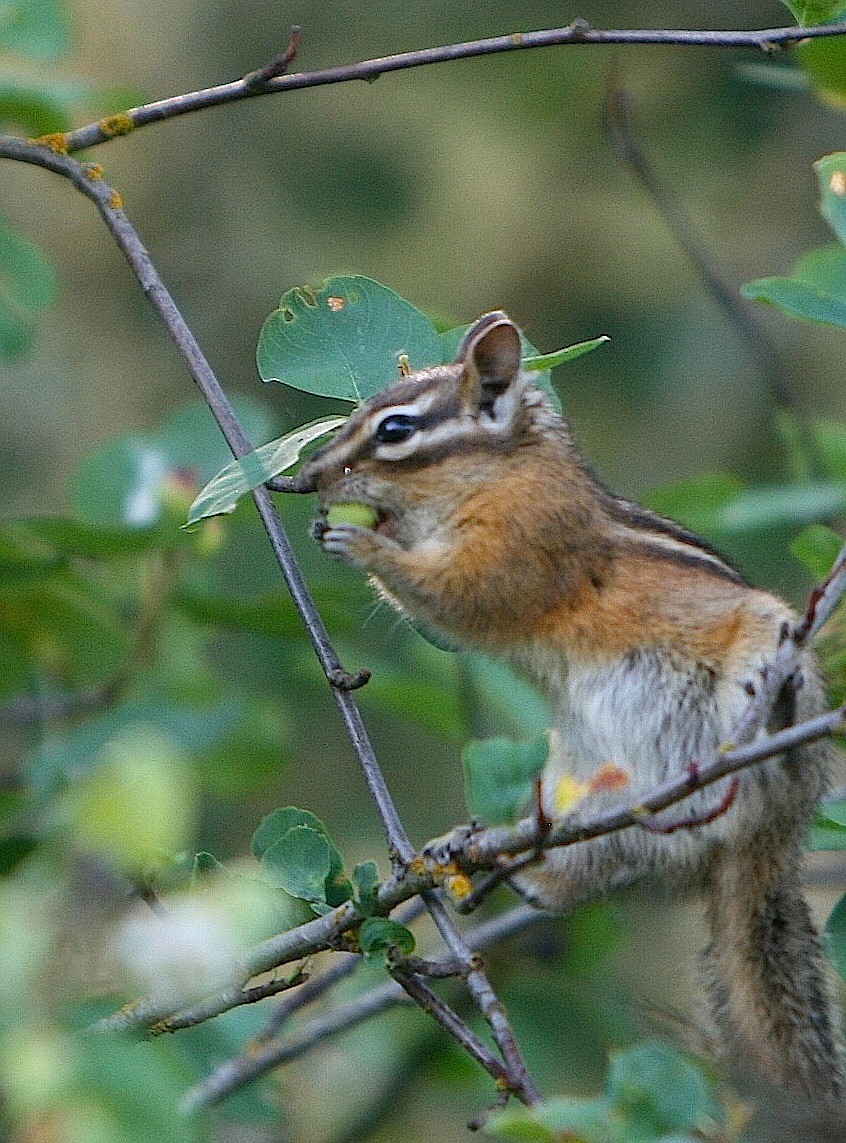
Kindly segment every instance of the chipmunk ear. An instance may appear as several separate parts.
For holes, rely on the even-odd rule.
[[[465,412],[472,413],[484,411],[496,417],[498,399],[508,392],[520,376],[521,344],[519,330],[503,311],[494,311],[483,316],[471,326],[461,343],[457,360],[464,365],[460,382],[461,405]]]

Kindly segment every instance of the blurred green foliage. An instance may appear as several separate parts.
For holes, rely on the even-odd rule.
[[[97,1015],[154,987],[211,989],[240,950],[349,893],[370,903],[384,844],[319,672],[248,504],[192,534],[180,528],[191,500],[229,456],[205,409],[187,406],[183,369],[88,209],[40,173],[10,168],[0,200],[0,455],[7,508],[0,526],[0,700],[6,732],[0,756],[0,1129],[13,1138],[130,1143],[156,1139],[461,1140],[464,1121],[490,1100],[489,1084],[415,1012],[352,1033],[283,1078],[252,1087],[206,1119],[185,1119],[178,1102],[214,1061],[239,1053],[267,1020],[263,1006],[245,1007],[202,1027],[144,1044],[83,1032]],[[566,407],[607,479],[702,530],[759,577],[800,597],[810,578],[785,556],[788,542],[817,579],[834,558],[846,491],[842,332],[763,318],[793,401],[780,411],[765,361],[713,306],[653,205],[604,143],[600,123],[611,57],[576,47],[424,69],[359,85],[268,98],[216,112],[214,132],[201,116],[148,129],[99,152],[222,378],[249,394],[237,411],[256,443],[327,412],[324,400],[281,386],[263,395],[250,370],[259,329],[282,288],[349,270],[389,283],[438,334],[439,352],[455,351],[456,325],[489,308],[506,307],[541,347],[612,333],[612,345],[562,373]],[[839,164],[844,39],[807,42],[781,62],[670,48],[617,52],[618,77],[634,94],[639,137],[661,178],[723,263],[733,286],[797,260],[795,279],[842,299],[843,246],[822,247],[808,171],[817,158],[824,214],[842,240]],[[33,136],[141,100],[240,75],[276,54],[284,21],[306,25],[298,69],[514,30],[513,5],[359,6],[353,18],[325,0],[305,6],[228,2],[128,5],[117,15],[88,0],[0,1],[0,121]],[[489,957],[532,1068],[547,1091],[585,1094],[552,1104],[530,1138],[612,1117],[622,1139],[685,1138],[705,1113],[722,1122],[706,1076],[662,1045],[617,1055],[604,1082],[608,1045],[631,1042],[642,1030],[630,1011],[631,948],[648,935],[655,996],[667,1001],[668,969],[654,954],[652,904],[596,906]],[[464,817],[458,751],[468,740],[504,733],[529,740],[545,727],[544,703],[496,662],[441,652],[374,607],[358,577],[323,562],[305,539],[310,505],[291,501],[281,506],[320,606],[347,662],[375,671],[360,701],[411,831],[421,841]],[[578,11],[595,26],[698,24],[702,6],[594,2]],[[249,840],[274,805],[307,805],[256,853]],[[824,648],[837,695],[846,692],[846,642],[836,619]],[[818,848],[843,849],[843,814],[827,806],[813,837]],[[560,6],[533,0],[518,13],[523,28],[562,23]],[[802,22],[836,17],[842,4],[789,5]],[[842,967],[846,910],[834,909],[828,931]],[[400,938],[376,925],[368,949],[376,962]],[[772,24],[772,4],[748,2],[742,24]],[[661,915],[670,962],[688,953]],[[736,4],[709,8],[714,26],[739,20]],[[532,1117],[518,1114],[495,1130],[519,1132]],[[339,416],[351,395],[332,390]]]

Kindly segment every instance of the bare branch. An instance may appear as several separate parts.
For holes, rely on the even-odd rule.
[[[394,1006],[409,1002],[409,998],[397,982],[391,980],[342,1006],[326,1016],[319,1017],[283,1040],[254,1042],[247,1054],[228,1061],[186,1095],[186,1109],[195,1110],[219,1102],[255,1079],[282,1064],[309,1051],[318,1044],[366,1021]],[[546,915],[529,906],[522,905],[475,927],[465,935],[473,950],[480,950],[510,937],[544,919]],[[289,998],[291,1003],[309,987],[310,981]]]
[[[362,61],[354,64],[268,79],[257,85],[251,77],[142,105],[59,136],[66,153],[98,145],[143,126],[214,106],[268,94],[360,80],[371,82],[383,74],[498,53],[570,45],[646,45],[757,49],[768,53],[808,39],[843,35],[846,31],[846,21],[804,28],[786,27],[756,30],[721,31],[673,29],[645,29],[601,30],[592,28],[583,20],[576,20],[565,27],[517,33],[414,51]]]
[[[510,1088],[511,1082],[502,1064],[472,1031],[464,1020],[436,994],[421,976],[413,973],[406,973],[396,966],[391,971],[394,978],[404,991],[454,1039],[486,1071],[499,1083]]]

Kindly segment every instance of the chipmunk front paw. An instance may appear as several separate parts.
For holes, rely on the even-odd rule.
[[[331,525],[325,520],[318,520],[312,528],[312,533],[319,542],[326,553],[332,557],[365,569],[370,568],[378,559],[379,555],[387,549],[396,546],[395,542],[369,528],[354,524],[342,523]]]

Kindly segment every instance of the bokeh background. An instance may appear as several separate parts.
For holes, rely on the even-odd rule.
[[[706,472],[731,472],[754,484],[780,480],[788,467],[767,355],[739,335],[630,168],[613,152],[603,126],[603,105],[611,81],[627,90],[638,140],[664,193],[687,215],[736,296],[743,281],[789,270],[801,252],[830,238],[815,205],[814,159],[846,145],[846,117],[813,94],[761,81],[779,63],[752,53],[690,48],[570,46],[470,60],[249,101],[146,128],[90,153],[125,197],[127,211],[227,390],[264,404],[275,434],[321,412],[310,401],[258,380],[253,359],[260,327],[285,290],[341,271],[371,275],[427,311],[459,324],[494,306],[509,310],[541,351],[608,333],[611,343],[567,369],[559,384],[578,438],[605,482],[635,498],[664,484]],[[0,460],[4,516],[68,512],[73,475],[85,456],[118,434],[155,429],[194,394],[182,363],[90,205],[63,183],[33,168],[8,164],[0,188],[2,214],[47,253],[57,270],[60,293],[29,356],[0,368]],[[146,101],[229,80],[258,67],[286,46],[292,24],[304,27],[296,70],[309,70],[452,41],[564,24],[578,15],[596,27],[767,27],[790,22],[780,3],[525,3],[446,4],[153,0],[137,3],[72,0],[76,48],[55,72]],[[591,1089],[603,1069],[606,1049],[644,1026],[644,998],[686,1002],[696,937],[693,915],[637,894],[521,945],[523,972],[513,971],[513,948],[499,968],[534,1067],[549,1090]],[[385,866],[377,824],[332,704],[301,641],[231,634],[215,644],[221,669],[278,707],[267,756],[239,791],[236,766],[206,796],[197,845],[227,859],[242,856],[260,815],[288,801],[320,812],[351,862],[374,856]],[[462,704],[473,673],[397,628],[346,570],[325,567],[306,536],[309,506],[294,502],[283,509],[318,595],[346,611],[340,643],[351,666],[373,665],[378,679],[361,700],[392,788],[416,841],[440,833],[464,815],[457,755],[466,723],[477,733],[514,729],[493,700],[477,694],[458,712],[433,712],[400,679],[447,680]],[[464,1123],[486,1098],[486,1089],[419,1019],[370,1028],[282,1081],[298,1139],[464,1139]],[[844,418],[843,335],[739,301],[778,353],[782,384],[799,416]],[[808,577],[774,536],[724,541],[752,575],[801,599]],[[278,583],[258,529],[248,530],[219,570],[233,592],[255,593]],[[102,113],[95,94],[80,122]]]

